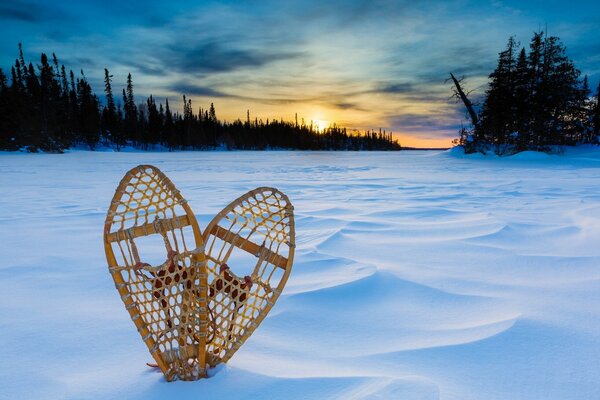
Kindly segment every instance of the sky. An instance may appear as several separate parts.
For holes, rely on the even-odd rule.
[[[575,64],[596,88],[600,77],[600,1],[444,1],[338,0],[188,1],[75,1],[1,0],[0,5],[0,67],[7,70],[18,55],[17,44],[22,41],[27,59],[38,63],[41,52],[56,53],[61,63],[76,71],[82,69],[98,94],[102,93],[105,67],[113,74],[113,89],[121,91],[128,73],[132,73],[136,97],[140,101],[151,94],[159,101],[166,99],[177,108],[184,94],[193,101],[193,107],[207,108],[213,101],[219,118],[227,120],[245,119],[248,109],[252,118],[293,120],[294,116],[321,127],[333,123],[353,129],[383,129],[394,134],[404,146],[431,147],[449,146],[462,124],[467,124],[464,109],[452,99],[449,72],[465,77],[464,83],[475,101],[484,93],[488,76],[509,36],[514,35],[526,47],[533,32],[542,29],[561,38]]]

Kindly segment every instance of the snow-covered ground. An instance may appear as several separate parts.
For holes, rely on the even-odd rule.
[[[0,154],[0,398],[146,399],[161,398],[238,399],[476,399],[600,399],[600,152],[590,148],[556,156],[522,154],[508,158],[461,157],[454,152],[402,152],[398,153],[302,152],[73,153],[61,155]],[[298,244],[295,265],[284,293],[266,320],[230,362],[208,380],[166,383],[161,373],[144,366],[151,359],[117,295],[106,266],[101,236],[105,213],[117,183],[128,169],[142,162],[157,165],[175,182],[196,212],[202,227],[227,203],[248,190],[261,185],[275,186],[287,193],[295,206]]]

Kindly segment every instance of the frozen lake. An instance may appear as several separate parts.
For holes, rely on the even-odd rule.
[[[0,398],[173,398],[180,395],[186,398],[311,399],[450,399],[454,400],[507,399],[596,399],[600,389],[600,151],[588,149],[555,156],[524,154],[506,159],[456,156],[448,152],[353,153],[349,152],[235,152],[113,153],[75,152],[62,155],[0,154],[0,283]],[[256,186],[274,186],[286,193],[295,206],[297,241],[295,262],[288,284],[269,316],[234,357],[211,378],[195,382],[166,383],[162,374],[144,365],[152,359],[118,297],[106,265],[102,240],[104,216],[119,180],[133,165],[154,164],[169,176],[197,214],[201,228],[230,201]]]

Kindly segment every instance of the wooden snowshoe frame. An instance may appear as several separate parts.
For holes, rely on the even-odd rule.
[[[117,188],[108,212],[104,228],[104,243],[109,270],[127,311],[157,364],[168,380],[196,380],[205,376],[206,368],[228,360],[250,336],[266,316],[283,290],[291,271],[295,247],[295,229],[293,207],[286,195],[274,188],[262,187],[251,191],[233,201],[211,221],[203,235],[190,207],[170,180],[158,169],[149,165],[141,165],[127,172]],[[149,265],[147,255],[163,246],[164,252],[157,265]],[[163,245],[149,247],[145,241],[152,238]]]
[[[208,303],[209,317],[209,339],[207,343],[207,361],[211,366],[228,361],[253,332],[266,316],[283,290],[291,271],[295,249],[295,228],[293,208],[287,196],[275,188],[260,187],[245,194],[232,202],[210,222],[204,233],[206,249],[209,289]],[[247,275],[242,278],[242,273],[235,274],[240,266],[230,262],[230,257],[236,253],[246,253],[255,258],[252,268],[245,264]]]
[[[205,354],[207,331],[207,275],[202,235],[195,217],[186,201],[168,178],[154,166],[142,165],[129,171],[118,186],[108,212],[104,229],[104,243],[109,270],[126,308],[138,331],[167,380],[195,380],[205,376]],[[143,249],[136,243],[148,236],[156,236],[165,244],[165,262],[159,265],[152,266],[144,262]]]

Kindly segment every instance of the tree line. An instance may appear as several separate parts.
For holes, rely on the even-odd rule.
[[[53,52],[51,60],[43,52],[37,65],[25,61],[21,44],[19,44],[19,55],[10,69],[10,77],[0,68],[0,149],[57,152],[61,152],[73,146],[84,145],[93,150],[100,146],[109,146],[119,150],[126,146],[142,149],[149,149],[161,146],[170,150],[196,150],[220,148],[239,149],[364,150],[400,150],[400,144],[387,131],[372,131],[358,132],[334,125],[320,131],[317,127],[296,117],[295,121],[251,119],[249,111],[245,119],[228,122],[219,120],[213,103],[208,109],[199,108],[195,113],[191,100],[183,95],[183,111],[172,111],[167,98],[164,105],[151,95],[143,102],[136,104],[132,75],[128,74],[125,88],[118,94],[113,92],[113,78],[108,69],[104,69],[104,102],[95,94],[82,69],[77,75],[71,70],[67,71]]]
[[[598,144],[600,139],[600,104],[599,100],[600,84],[593,98],[587,76],[581,77],[581,73],[567,55],[566,49],[558,37],[550,36],[541,31],[535,33],[531,39],[528,51],[518,43],[514,37],[510,37],[506,47],[499,55],[497,66],[489,76],[489,84],[477,113],[461,86],[461,82],[453,77],[455,95],[466,105],[471,123],[470,128],[461,128],[460,137],[455,143],[462,145],[467,153],[492,151],[500,155],[513,154],[524,150],[551,151],[558,146],[572,146],[580,144]]]

